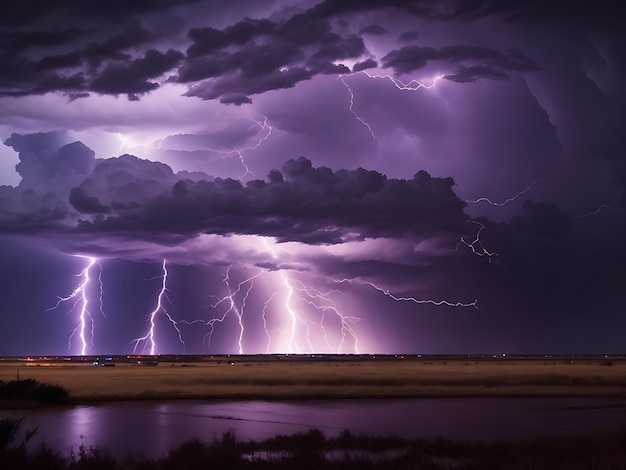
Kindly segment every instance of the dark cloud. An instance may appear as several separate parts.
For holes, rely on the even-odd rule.
[[[325,0],[305,12],[301,16],[307,19],[324,19],[353,12],[372,11],[388,8],[398,8],[416,16],[432,16],[436,14],[433,8],[437,2],[414,0],[370,0],[366,2],[357,0],[347,0],[343,1],[329,0]]]
[[[78,212],[90,214],[101,213],[107,213],[111,211],[111,208],[102,204],[96,196],[89,196],[82,187],[75,187],[71,189],[69,196],[69,202]]]
[[[376,24],[371,24],[359,30],[359,34],[367,34],[376,36],[380,36],[389,34],[389,31],[380,25]]]
[[[234,94],[240,96],[247,96],[262,93],[267,91],[294,87],[298,82],[311,79],[315,74],[311,71],[301,67],[294,67],[287,70],[281,70],[259,77],[248,77],[241,74],[228,75],[220,77],[211,81],[206,81],[192,87],[189,91],[185,93],[185,96],[195,96],[207,100],[216,99],[225,96],[231,96]]]
[[[11,51],[14,53],[21,53],[27,50],[35,47],[42,48],[49,48],[72,43],[78,40],[89,33],[87,31],[77,28],[67,28],[65,29],[50,31],[39,30],[31,31],[8,31],[0,32],[0,48]]]
[[[511,282],[509,289],[517,291],[515,297],[520,298],[527,297],[528,301],[542,303],[561,296],[560,289],[567,289],[567,278],[579,269],[573,264],[578,259],[582,259],[588,248],[574,243],[572,226],[570,217],[562,212],[554,205],[524,201],[521,215],[514,216],[508,223],[497,224],[481,217],[477,221],[482,229],[480,233],[480,245],[495,256],[491,260],[497,262]]]
[[[86,41],[89,34],[77,29],[70,29],[59,32],[37,32],[34,39],[30,34],[11,35],[14,40],[11,48],[0,49],[0,59],[6,59],[7,68],[0,72],[0,95],[11,96],[40,95],[52,92],[62,92],[71,97],[90,91],[94,91],[105,94],[109,92],[108,87],[103,84],[111,79],[110,75],[115,72],[118,86],[113,89],[125,88],[122,82],[127,82],[126,89],[145,89],[132,80],[137,78],[127,70],[126,62],[132,61],[132,56],[128,51],[146,43],[153,36],[139,25],[135,23],[121,32],[99,42],[92,41],[82,48],[77,48],[70,51],[41,57],[36,60],[27,55],[21,55],[36,40],[44,40],[46,36],[59,37],[55,42],[73,45],[66,37],[84,35]],[[154,51],[149,50],[143,60],[155,62]],[[136,59],[135,72],[142,59]],[[109,63],[104,70],[99,69],[105,62]],[[176,52],[181,58],[183,53]]]
[[[44,0],[33,0],[25,4],[17,0],[7,0],[0,5],[0,24],[8,26],[28,25],[56,12],[60,12],[67,17],[74,18],[93,18],[111,20],[126,19],[130,17],[150,13],[156,11],[168,9],[178,5],[193,3],[198,0],[140,0],[130,3],[119,0],[98,0],[92,1],[87,4],[79,0],[62,0],[51,2]]]
[[[93,152],[79,142],[63,145],[63,134],[52,133],[27,136],[13,135],[9,142],[20,154],[24,184],[39,190],[75,181],[68,196],[69,205],[74,211],[96,217],[80,222],[80,231],[106,234],[123,233],[138,239],[170,239],[174,237],[190,238],[202,233],[221,234],[251,234],[272,236],[284,241],[298,241],[311,244],[333,243],[370,237],[396,237],[408,234],[431,236],[441,233],[456,233],[466,230],[468,217],[462,212],[466,204],[455,195],[452,189],[454,182],[451,178],[434,178],[422,170],[409,180],[391,179],[380,173],[362,169],[333,171],[326,167],[315,168],[310,161],[302,157],[285,162],[281,171],[271,170],[267,180],[253,180],[244,185],[237,180],[206,177],[181,180],[167,165],[127,155],[94,162]],[[53,221],[59,219],[59,211],[47,210]],[[71,171],[76,178],[68,181],[66,173]]]
[[[266,76],[303,59],[303,55],[299,49],[288,43],[276,41],[264,46],[250,45],[231,53],[222,53],[189,61],[181,68],[178,81],[182,83],[201,80],[206,78],[217,77],[231,73],[239,73],[243,76],[250,78]]]
[[[469,46],[447,46],[440,49],[410,45],[392,51],[382,58],[382,63],[384,67],[393,69],[396,74],[407,74],[424,67],[430,63],[435,62],[448,67],[455,67],[456,73],[446,74],[447,79],[461,83],[478,81],[483,78],[503,80],[510,78],[504,70],[525,71],[537,71],[541,68],[520,49],[512,49],[504,53],[500,51],[483,47]]]
[[[469,67],[461,67],[456,73],[443,76],[444,79],[459,83],[471,83],[478,82],[482,79],[502,80],[506,80],[510,78],[510,76],[500,70],[485,66],[471,66]]]
[[[222,29],[214,27],[192,27],[187,34],[190,43],[185,55],[178,49],[161,50],[154,45],[164,33],[146,24],[144,14],[174,8],[186,1],[137,2],[120,9],[101,2],[91,5],[95,16],[89,16],[89,23],[81,26],[80,19],[87,15],[84,5],[68,0],[43,7],[33,17],[47,18],[64,11],[66,24],[31,31],[9,32],[0,36],[0,60],[6,65],[0,72],[0,96],[42,95],[53,92],[66,94],[71,100],[93,93],[116,96],[124,93],[132,101],[161,87],[163,74],[172,73],[171,80],[193,85],[187,95],[207,99],[219,99],[222,103],[239,105],[251,102],[251,95],[292,87],[319,74],[343,74],[349,72],[341,60],[362,58],[370,55],[360,35],[382,36],[389,33],[382,24],[373,23],[362,28],[357,35],[342,35],[332,29],[338,19],[347,14],[384,9],[398,9],[418,16],[439,17],[435,2],[405,1],[344,2],[324,1],[309,9],[282,20],[246,18]],[[538,66],[519,49],[503,52],[482,47],[452,46],[435,49],[427,47],[407,46],[390,52],[382,58],[382,65],[400,74],[410,73],[434,62],[443,63],[449,70],[450,79],[459,82],[469,82],[485,78],[504,78],[507,70],[538,70]],[[62,47],[53,54],[34,56],[24,53],[34,47],[46,48],[53,44]],[[373,58],[356,63],[355,71],[376,66]],[[124,18],[117,28],[102,28],[118,16]],[[405,32],[400,38],[403,42],[414,39],[417,32]],[[472,9],[459,4],[456,15]],[[26,13],[18,8],[12,15],[20,18]]]
[[[91,93],[85,92],[80,92],[76,93],[75,92],[71,93],[68,93],[67,96],[70,102],[82,98],[86,98],[92,95],[89,94]]]
[[[226,235],[231,234],[251,234],[271,236],[283,241],[297,241],[310,244],[339,243],[348,239],[362,239],[368,237],[394,237],[409,234],[431,235],[465,230],[467,218],[463,212],[465,204],[452,191],[453,182],[451,178],[433,178],[425,172],[419,171],[412,180],[389,179],[379,173],[362,169],[333,171],[327,167],[314,168],[309,160],[302,158],[286,162],[281,172],[273,171],[268,180],[253,180],[245,186],[235,180],[218,178],[213,181],[186,181],[176,183],[168,194],[162,194],[140,205],[139,209],[115,214],[110,217],[81,222],[80,230],[92,232],[132,233],[139,238],[165,235],[190,237],[203,233]],[[116,194],[118,202],[125,202],[119,192],[108,189],[107,194]]]
[[[148,80],[159,77],[171,70],[182,60],[183,56],[180,52],[171,49],[165,53],[154,50],[147,51],[144,57],[123,65],[109,65],[91,84],[90,88],[97,93],[108,94],[127,94],[130,100],[136,100],[138,95],[143,94],[158,88],[159,84]]]
[[[276,28],[275,24],[269,20],[265,19],[257,20],[247,18],[223,30],[216,29],[211,27],[201,28],[191,28],[188,34],[193,43],[187,50],[188,57],[197,57],[213,53],[232,45],[236,45],[241,46],[249,43],[258,37],[264,35],[268,35],[275,32]]]
[[[409,73],[425,66],[431,61],[438,59],[438,51],[430,47],[423,47],[411,45],[403,47],[398,50],[393,50],[382,58],[382,63],[385,68],[393,68],[396,73],[404,74]]]
[[[129,48],[137,47],[146,43],[154,37],[150,33],[139,24],[133,24],[121,32],[102,42],[90,42],[80,53],[86,60],[92,68],[101,65],[104,60],[109,59],[122,61],[131,59],[131,55],[127,52]]]
[[[364,61],[360,62],[357,62],[353,67],[353,72],[357,72],[368,69],[377,67],[379,65],[378,64],[375,59],[369,58]]]
[[[316,73],[330,75],[350,73],[350,69],[346,66],[342,64],[336,64],[328,61],[325,61],[315,64],[314,69]]]
[[[299,15],[279,24],[266,20],[259,21],[245,20],[223,30],[213,28],[191,29],[189,35],[194,42],[187,51],[188,57],[179,71],[177,81],[183,83],[206,81],[193,86],[186,96],[198,96],[204,99],[219,99],[223,103],[241,104],[250,100],[249,96],[271,90],[293,87],[300,81],[309,79],[318,74],[335,74],[348,73],[349,69],[336,61],[351,58],[358,58],[367,52],[361,37],[353,35],[344,37],[331,31],[331,26],[327,21],[314,20],[303,23]]]
[[[55,191],[60,194],[64,194],[68,189],[65,185],[70,182],[78,180],[91,172],[95,163],[94,152],[79,141],[67,144],[67,135],[62,132],[52,132],[26,135],[13,134],[4,144],[11,147],[18,153],[19,159],[16,170],[22,178],[20,188],[30,188],[42,193],[49,191]]]
[[[448,18],[473,20],[487,16],[499,16],[509,21],[524,22],[532,21],[563,20],[576,20],[599,27],[617,23],[625,18],[624,12],[615,9],[615,3],[610,0],[601,0],[597,1],[587,0],[573,2],[565,0],[557,0],[546,2],[539,0],[524,0],[520,1],[512,0],[458,0],[453,12]]]
[[[247,96],[243,94],[228,94],[224,95],[220,98],[220,102],[224,104],[233,104],[237,106],[244,104],[251,104],[252,100]]]
[[[409,31],[402,33],[398,38],[399,41],[404,42],[411,42],[417,40],[419,37],[419,31]]]
[[[320,43],[316,52],[312,55],[311,60],[316,61],[320,60],[331,61],[349,58],[356,58],[367,52],[362,38],[354,35],[344,38],[334,34],[329,34]]]
[[[0,186],[0,231],[7,233],[23,233],[27,234],[40,233],[63,221],[67,214],[66,206],[52,191],[41,195],[30,189],[15,188],[7,186]]]

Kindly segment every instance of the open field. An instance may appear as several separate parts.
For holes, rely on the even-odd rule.
[[[314,358],[289,356],[274,358],[232,356],[199,360],[192,362],[159,362],[158,366],[117,363],[115,367],[93,367],[90,362],[76,363],[48,361],[44,362],[0,361],[0,381],[31,378],[44,383],[61,385],[69,391],[73,400],[78,402],[134,399],[230,398],[279,399],[310,398],[335,398],[501,396],[626,396],[626,358],[555,357],[526,359],[495,358],[371,357]]]

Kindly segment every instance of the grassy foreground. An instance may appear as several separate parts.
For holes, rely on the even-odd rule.
[[[90,364],[70,364],[62,362],[31,363],[0,361],[0,380],[33,379],[43,383],[59,385],[68,390],[74,402],[138,399],[216,399],[221,398],[240,399],[355,398],[513,396],[626,396],[626,360],[621,358],[578,358],[489,359],[387,358],[378,359],[346,358],[339,360],[292,358],[265,360],[257,358],[234,357],[188,363],[178,362],[163,362],[151,367],[132,364],[118,364],[114,367],[95,367]]]

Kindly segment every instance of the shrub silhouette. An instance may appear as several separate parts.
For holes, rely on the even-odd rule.
[[[14,380],[7,382],[0,381],[0,399],[9,400],[16,400],[35,401],[46,404],[57,403],[62,403],[68,399],[69,393],[66,389],[59,385],[43,384],[33,379],[24,379],[22,380]]]

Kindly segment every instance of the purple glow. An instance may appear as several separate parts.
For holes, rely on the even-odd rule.
[[[44,314],[51,298],[69,288],[61,284],[76,268],[69,257],[81,255],[88,265],[80,273],[80,283],[52,309],[67,304],[77,314],[68,343],[78,353],[198,353],[539,352],[614,352],[623,348],[626,248],[626,166],[623,125],[626,120],[624,30],[617,6],[590,2],[553,6],[521,1],[494,8],[488,1],[378,2],[229,2],[172,0],[111,8],[100,1],[83,8],[69,2],[51,2],[40,10],[8,9],[0,20],[0,140],[0,252],[4,261],[0,273],[0,355],[63,353],[68,320]],[[159,266],[159,291],[147,282]],[[96,278],[93,268],[99,258],[108,260]]]

